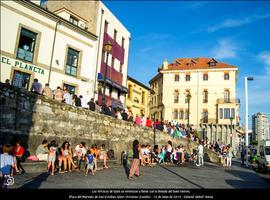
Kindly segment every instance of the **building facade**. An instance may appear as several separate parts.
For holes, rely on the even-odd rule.
[[[53,90],[59,87],[67,86],[70,92],[74,94],[82,95],[85,100],[89,100],[93,96],[96,64],[96,51],[98,43],[96,35],[73,23],[64,19],[60,16],[45,9],[36,2],[26,1],[1,1],[1,82],[4,82],[8,78],[13,85],[30,89],[34,79],[37,78],[44,88],[47,82]],[[80,24],[86,23],[84,19],[81,19]]]
[[[99,37],[96,56],[96,78],[94,84],[94,95],[93,97],[101,103],[102,101],[102,87],[104,79],[106,64],[106,55],[103,47],[109,40],[112,44],[112,49],[109,55],[108,60],[107,67],[106,96],[105,100],[107,105],[112,105],[121,106],[124,104],[127,91],[126,85],[127,83],[127,77],[128,61],[130,37],[130,33],[125,27],[110,11],[101,1],[76,1],[76,2],[68,0],[69,1],[47,1],[47,8],[54,12],[61,13],[65,9],[70,10],[70,14],[65,16],[67,20],[74,22],[75,21],[78,25],[80,20],[74,13],[80,13],[80,16],[86,21],[85,28],[92,31]]]
[[[158,74],[149,82],[151,87],[156,93],[150,97],[150,114],[153,119],[160,119],[164,121],[176,121],[180,123],[187,124],[189,118],[189,124],[201,131],[203,137],[208,137],[211,141],[219,139],[225,143],[230,142],[231,130],[233,138],[235,134],[235,128],[239,121],[239,115],[238,117],[240,103],[239,99],[236,99],[236,85],[238,68],[225,63],[220,62],[212,58],[180,58],[169,64],[167,61],[164,61],[162,67],[158,69]],[[191,96],[189,101],[187,97],[188,94]]]
[[[255,113],[257,114],[252,115],[252,132],[253,132],[252,136],[252,140],[261,141],[270,139],[269,130],[269,118],[267,114],[261,112]]]
[[[126,98],[126,105],[127,109],[131,110],[134,116],[138,115],[141,116],[149,117],[149,102],[151,89],[135,79],[129,76],[128,77],[127,84],[128,92]]]

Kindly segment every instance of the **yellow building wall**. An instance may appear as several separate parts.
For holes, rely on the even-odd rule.
[[[138,84],[128,79],[127,84],[127,88],[129,89],[129,93],[130,95],[127,94],[126,99],[126,107],[132,110],[133,116],[135,117],[137,113],[140,116],[142,116],[142,114],[146,117],[150,116],[149,115],[149,99],[150,91]],[[144,94],[144,100],[142,103],[142,97]]]
[[[218,120],[217,108],[221,107],[225,108],[235,108],[235,115],[238,115],[239,105],[235,103],[227,104],[217,104],[217,99],[224,99],[224,92],[227,88],[230,92],[230,99],[236,99],[236,76],[237,68],[233,69],[222,69],[204,70],[200,70],[180,71],[161,71],[163,74],[162,97],[162,101],[164,105],[164,120],[172,121],[173,120],[183,123],[187,123],[187,119],[179,119],[179,112],[178,115],[178,119],[176,120],[174,118],[173,113],[175,109],[179,110],[182,109],[187,112],[188,108],[188,103],[185,103],[186,90],[189,90],[191,95],[190,106],[190,124],[197,125],[201,123],[203,110],[206,109],[208,112],[208,123],[231,124],[229,119]],[[208,91],[208,103],[203,103],[203,93],[205,89]],[[174,94],[175,90],[179,90],[179,102],[174,104]],[[229,72],[229,80],[224,80],[224,71]],[[191,77],[190,81],[186,81],[185,78],[186,73],[189,73]],[[207,72],[208,74],[208,80],[206,81],[203,80],[203,74]],[[179,82],[175,82],[175,74],[179,74]],[[233,120],[233,124],[235,124],[237,120]],[[152,108],[150,112],[153,112]],[[161,91],[154,91],[157,92]]]

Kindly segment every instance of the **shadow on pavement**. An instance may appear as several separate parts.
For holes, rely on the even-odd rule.
[[[40,187],[42,182],[45,181],[46,181],[47,177],[48,179],[49,173],[48,175],[45,171],[45,173],[43,173],[39,175],[29,182],[25,184],[18,188],[21,189],[32,188],[36,188],[36,189]]]
[[[251,171],[252,172],[247,171],[235,170],[230,169],[232,170],[224,170],[228,173],[238,178],[243,179],[241,180],[226,180],[227,183],[235,188],[270,188],[270,185],[263,179],[257,174]]]
[[[199,188],[200,189],[205,189],[203,187],[193,182],[182,176],[171,170],[164,166],[160,165],[159,164],[160,167],[168,171],[177,176],[186,181]]]
[[[128,166],[127,165],[123,165],[124,169],[125,169],[125,173],[128,179],[130,171],[130,170]]]

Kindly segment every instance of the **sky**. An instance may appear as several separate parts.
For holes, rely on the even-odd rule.
[[[245,112],[244,76],[254,76],[254,81],[248,82],[249,104],[249,116],[258,112],[263,112],[270,115],[270,1],[240,1],[236,2],[228,1],[152,1],[102,1],[131,33],[130,51],[129,56],[128,74],[139,81],[147,85],[150,79],[157,74],[157,69],[161,66],[162,62],[165,58],[171,63],[175,58],[186,57],[205,57],[214,58],[221,62],[225,62],[238,67],[239,71],[237,83],[237,97],[241,100],[240,112],[241,122],[244,123]]]

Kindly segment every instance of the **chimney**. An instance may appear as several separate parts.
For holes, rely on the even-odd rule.
[[[163,69],[168,69],[168,63],[167,59],[164,59],[162,66]]]

